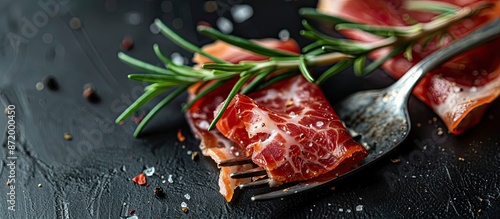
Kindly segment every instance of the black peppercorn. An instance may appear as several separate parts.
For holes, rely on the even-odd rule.
[[[159,186],[155,186],[153,190],[155,196],[159,198],[161,198],[165,197],[165,194],[163,189]]]
[[[48,75],[44,77],[43,80],[42,79],[44,85],[48,88],[52,90],[58,90],[59,87],[57,81],[56,81],[54,76],[50,75]]]

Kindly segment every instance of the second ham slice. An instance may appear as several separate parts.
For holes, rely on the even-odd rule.
[[[217,124],[218,131],[245,150],[248,156],[252,157],[253,162],[266,170],[269,177],[277,184],[311,179],[334,170],[340,165],[349,167],[357,165],[367,154],[364,148],[352,139],[317,85],[308,82],[301,76],[297,76],[290,79],[276,83],[267,89],[250,94],[250,96],[238,95],[231,101],[228,108]]]

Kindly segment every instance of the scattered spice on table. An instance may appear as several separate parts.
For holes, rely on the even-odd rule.
[[[121,42],[120,47],[125,50],[128,51],[132,49],[134,45],[134,42],[131,36],[125,36]]]
[[[439,127],[437,131],[437,135],[439,135],[440,136],[444,134],[444,133],[441,127]]]
[[[187,203],[183,202],[181,204],[181,210],[185,213],[186,213],[190,210],[189,209],[187,205]]]
[[[143,169],[143,173],[147,176],[153,176],[153,175],[155,172],[155,167],[150,167],[146,168],[144,171]]]
[[[182,132],[182,129],[179,129],[177,133],[177,137],[180,142],[184,142],[186,139]]]
[[[147,176],[143,173],[141,173],[139,174],[132,179],[133,182],[139,185],[143,186],[147,184],[146,177]]]
[[[141,123],[145,116],[144,115],[140,115],[142,116],[136,117],[135,116],[131,118],[132,121],[136,124],[137,124]]]
[[[90,83],[86,83],[83,87],[83,97],[88,100],[93,101],[95,101],[97,97],[96,92],[94,85]]]
[[[41,82],[37,82],[35,86],[38,91],[42,91],[44,88],[44,84]]]
[[[196,152],[194,152],[191,154],[191,158],[193,161],[197,160],[199,156],[198,157],[198,152],[194,151]]]
[[[389,160],[393,163],[399,163],[402,161],[398,158],[393,158],[395,159],[391,159]]]
[[[362,211],[363,209],[363,205],[357,205],[356,207],[356,211]]]
[[[77,30],[81,28],[81,21],[80,19],[76,17],[72,17],[69,22],[69,25],[73,30]]]
[[[72,140],[72,136],[67,132],[64,133],[64,138],[69,141],[70,140]]]
[[[153,190],[154,195],[159,198],[163,198],[165,195],[164,190],[159,186],[155,186]]]
[[[57,82],[54,76],[50,75],[45,76],[42,80],[43,84],[48,88],[51,90],[57,90],[59,87]]]

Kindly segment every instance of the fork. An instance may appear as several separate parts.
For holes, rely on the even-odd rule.
[[[325,177],[301,182],[287,188],[252,196],[251,201],[266,200],[284,197],[316,188],[338,181],[356,173],[384,157],[391,151],[403,142],[409,134],[411,125],[407,107],[408,100],[412,90],[416,84],[426,73],[457,55],[470,49],[483,44],[496,38],[500,35],[500,18],[497,19],[463,38],[435,52],[418,63],[396,82],[390,86],[383,89],[363,91],[354,94],[348,97],[334,107],[338,115],[352,135],[366,148],[369,154],[362,162],[359,167],[339,176]],[[231,174],[230,178],[244,178],[258,176],[266,176],[266,171],[260,167]],[[252,163],[250,158],[237,159],[222,161],[218,166],[231,166]],[[240,185],[239,188],[247,188],[269,184],[273,181],[267,177],[256,181]]]

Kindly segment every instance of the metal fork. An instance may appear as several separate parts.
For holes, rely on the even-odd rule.
[[[500,18],[497,19],[463,38],[458,40],[427,57],[409,70],[402,78],[392,85],[383,89],[358,92],[345,99],[334,107],[339,116],[351,133],[359,133],[359,142],[368,149],[369,154],[357,168],[337,177],[322,177],[322,179],[311,179],[286,188],[267,193],[256,195],[251,198],[253,201],[275,199],[306,191],[341,180],[360,171],[376,161],[382,158],[404,141],[410,130],[410,119],[407,108],[408,99],[414,86],[426,73],[457,55],[470,49],[483,44],[496,38],[500,35]],[[243,178],[266,175],[266,171],[260,167],[249,170],[230,174],[231,178]],[[251,158],[242,158],[220,162],[219,166],[231,166],[252,163]],[[239,188],[246,188],[268,184],[272,182],[268,177],[246,184],[241,184]]]

